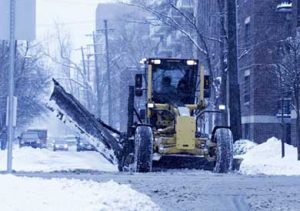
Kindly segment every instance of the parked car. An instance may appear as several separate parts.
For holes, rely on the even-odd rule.
[[[77,149],[78,153],[80,151],[96,151],[96,149],[93,145],[89,144],[86,140],[79,138],[77,140]]]
[[[72,150],[76,151],[77,149],[77,142],[79,137],[74,135],[66,135],[68,136],[64,136],[63,139],[68,143],[69,149],[69,150],[74,151]]]
[[[69,149],[68,142],[64,140],[60,139],[56,140],[55,140],[53,144],[53,151],[61,150],[62,151],[68,151]]]
[[[19,141],[19,146],[21,147],[26,146],[30,146],[34,148],[43,148],[47,147],[47,130],[43,129],[31,129],[24,132],[22,133],[20,137],[18,137]]]

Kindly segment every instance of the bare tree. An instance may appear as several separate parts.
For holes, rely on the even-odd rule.
[[[292,98],[293,105],[296,112],[296,141],[298,148],[298,160],[300,160],[300,35],[298,34],[294,37],[290,37],[282,42],[282,60],[277,69],[277,75],[283,87],[291,94]]]
[[[48,76],[49,69],[45,64],[43,50],[42,46],[38,43],[23,42],[19,41],[20,42],[16,42],[16,46],[15,75],[15,96],[18,97],[18,102],[17,123],[18,129],[22,129],[22,127],[31,121],[35,117],[39,115],[46,110],[43,103],[43,94],[45,94],[49,84],[49,74]],[[1,88],[0,97],[0,109],[1,117],[6,111],[6,104],[8,84],[7,85],[8,57],[8,46],[6,42],[2,42],[0,46],[0,90]]]
[[[109,48],[109,69],[111,76],[112,87],[111,87],[113,95],[112,102],[112,111],[113,126],[118,127],[120,112],[126,110],[126,104],[120,102],[120,97],[126,99],[125,95],[126,94],[129,83],[126,79],[127,76],[131,75],[131,72],[126,72],[133,69],[138,69],[140,65],[140,60],[143,58],[152,56],[152,54],[154,47],[153,43],[148,35],[148,28],[149,22],[143,17],[144,13],[138,15],[134,14],[129,14],[121,17],[120,19],[117,15],[112,21],[109,21],[111,29],[108,36]],[[101,88],[101,100],[104,114],[108,113],[106,111],[108,103],[108,99],[105,94],[107,90],[106,71],[102,71],[100,75],[102,79]],[[101,64],[100,66],[105,68],[106,62],[105,57],[107,53],[100,50],[99,60]],[[104,43],[105,39],[104,34],[98,33],[98,43]],[[106,116],[103,114],[104,120],[106,120]],[[101,32],[100,28],[97,32]]]
[[[55,49],[58,54],[54,53],[49,49],[45,54],[55,63],[59,65],[59,73],[62,73],[62,77],[59,76],[57,79],[62,82],[68,88],[70,92],[74,95],[86,105],[89,103],[85,102],[89,99],[86,95],[84,98],[80,99],[79,95],[80,91],[78,90],[84,90],[84,93],[93,96],[94,94],[92,87],[88,81],[88,77],[84,70],[83,65],[79,64],[72,59],[72,54],[74,53],[74,49],[72,48],[72,44],[70,35],[66,32],[64,30],[62,26],[58,24],[55,24],[56,32],[55,36],[55,40],[57,44],[57,49]],[[74,73],[72,78],[71,71],[75,72]],[[76,50],[81,50],[80,48]],[[91,98],[94,99],[94,97]]]
[[[134,1],[128,5],[136,6],[151,13],[157,19],[152,21],[154,22],[149,21],[150,24],[157,24],[157,20],[163,25],[167,26],[174,30],[180,31],[194,46],[197,50],[199,52],[205,56],[208,69],[209,72],[213,77],[214,73],[211,64],[211,55],[208,44],[207,45],[207,40],[214,40],[219,42],[220,40],[210,37],[206,37],[201,30],[197,25],[196,18],[193,13],[188,13],[176,7],[175,2],[173,1],[167,1],[160,5],[145,3],[142,1]],[[165,7],[173,12],[167,13],[166,14],[166,10],[158,9],[158,7]],[[179,16],[181,18],[175,18]],[[128,4],[127,2],[123,4]]]

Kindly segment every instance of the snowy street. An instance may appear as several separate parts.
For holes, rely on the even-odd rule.
[[[86,180],[90,180],[103,183],[112,180],[121,184],[129,184],[134,190],[147,195],[163,210],[209,210],[222,211],[229,210],[233,211],[252,210],[298,210],[300,203],[300,177],[272,176],[248,176],[236,174],[221,175],[203,171],[183,171],[172,170],[165,172],[149,173],[145,174],[111,173],[98,172],[86,173],[73,172],[65,173],[16,173],[20,176],[40,177],[49,179],[56,178],[62,178]]]
[[[300,211],[300,1],[286,0],[265,0],[259,1],[233,0],[26,0],[0,0],[0,211]]]
[[[59,151],[55,152],[49,149],[15,148],[14,153],[14,162],[15,176],[7,175],[0,175],[0,192],[0,197],[6,201],[4,211],[27,210],[132,210],[153,210],[157,209],[166,210],[239,210],[297,210],[300,205],[300,177],[299,164],[295,158],[296,152],[294,147],[286,145],[287,157],[283,159],[280,158],[280,144],[279,140],[272,138],[263,144],[257,145],[252,142],[243,140],[235,145],[235,153],[247,153],[239,156],[244,158],[240,171],[227,174],[217,174],[209,171],[193,170],[165,170],[161,172],[145,173],[121,173],[96,152]],[[2,171],[4,170],[6,154],[2,150],[0,154]],[[37,201],[33,204],[28,203],[28,198]]]

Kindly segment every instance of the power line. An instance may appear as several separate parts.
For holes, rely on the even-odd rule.
[[[102,2],[96,1],[89,1],[85,2],[79,1],[73,1],[69,0],[71,1],[65,0],[41,0],[44,1],[59,3],[68,4],[72,4],[72,5],[76,4],[79,5],[77,4],[88,5],[96,5]]]
[[[115,20],[110,20],[110,22],[123,22],[135,24],[149,24],[154,25],[152,24],[151,23],[151,19],[146,21],[139,21],[127,19],[128,20],[124,19],[120,20],[114,19]],[[80,21],[64,22],[58,23],[56,22],[55,24],[62,25],[68,25],[81,24],[90,23],[94,23],[97,21],[95,20],[84,20]],[[52,26],[53,24],[49,24],[45,23],[46,24],[38,24],[37,26],[41,27],[45,27]]]
[[[77,21],[67,22],[63,22],[59,23],[55,22],[56,23],[50,24],[51,23],[47,24],[46,23],[44,24],[39,24],[36,26],[43,27],[53,26],[53,24],[63,25],[67,25],[82,24],[91,23],[95,23],[95,20],[83,20],[81,21]]]

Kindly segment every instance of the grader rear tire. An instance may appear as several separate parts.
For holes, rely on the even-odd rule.
[[[134,156],[135,172],[151,172],[152,170],[152,166],[153,146],[153,135],[151,127],[147,126],[139,126],[136,128],[135,135],[135,151]]]
[[[215,140],[213,140],[217,143],[216,154],[216,164],[214,170],[214,172],[219,173],[227,173],[231,171],[232,170],[233,156],[233,138],[231,130],[227,128],[220,128],[216,130],[215,135]]]

